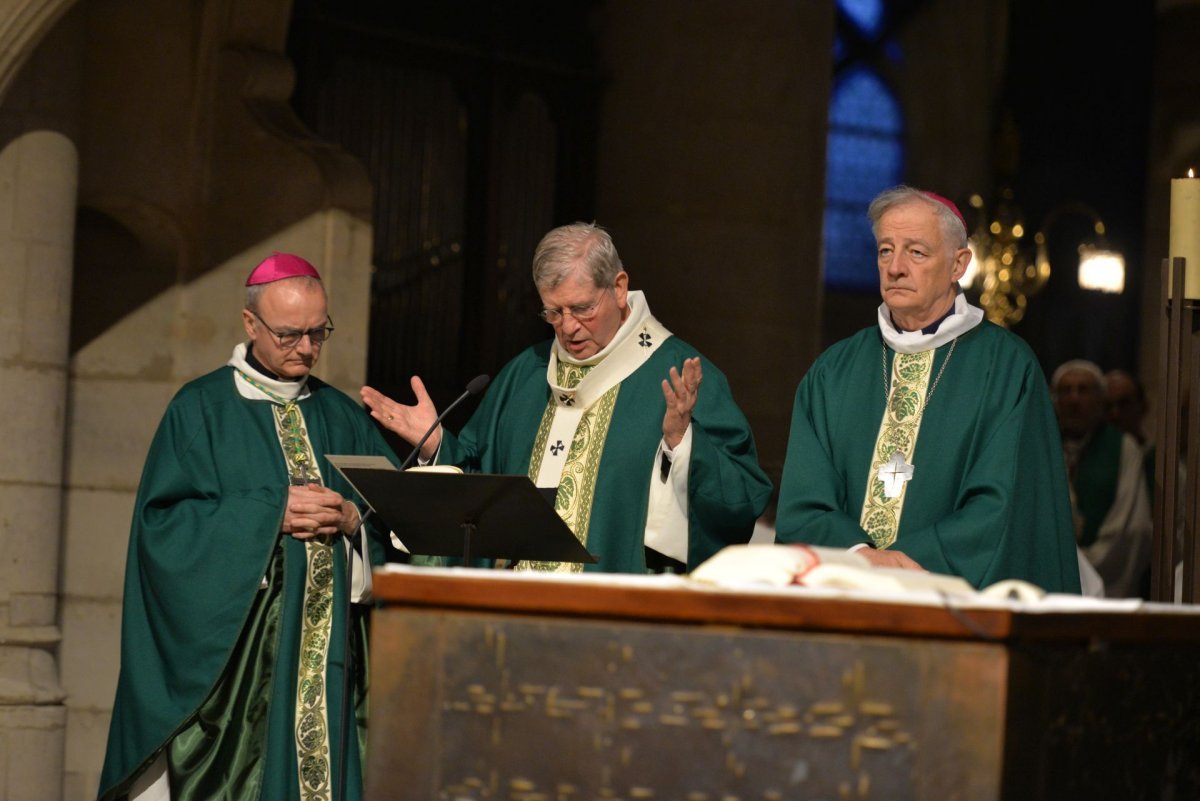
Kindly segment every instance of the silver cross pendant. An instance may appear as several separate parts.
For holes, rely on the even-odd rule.
[[[880,466],[877,471],[877,477],[884,485],[885,496],[889,498],[896,498],[900,496],[905,482],[913,479],[914,466],[907,463],[903,453],[897,450],[888,462]]]

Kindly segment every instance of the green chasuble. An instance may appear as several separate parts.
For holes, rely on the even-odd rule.
[[[1052,592],[1079,592],[1080,586],[1066,474],[1057,425],[1041,369],[1026,343],[992,323],[985,322],[961,335],[924,414],[911,460],[913,475],[908,484],[894,547],[930,571],[961,576],[978,589],[1006,578],[1024,579]],[[871,327],[831,347],[813,364],[797,391],[777,515],[777,541],[846,547],[869,542],[860,520],[894,353],[884,353],[879,327]],[[938,375],[952,346],[948,342],[937,349],[931,370]]]
[[[1074,478],[1077,506],[1083,518],[1083,527],[1078,544],[1085,549],[1095,543],[1101,524],[1106,517],[1117,495],[1117,488],[1121,465],[1121,454],[1124,435],[1120,430],[1103,422],[1094,432],[1078,457]]]
[[[307,565],[306,543],[280,533],[289,481],[271,402],[244,398],[235,387],[234,368],[225,366],[184,386],[170,403],[151,446],[136,499],[127,559],[121,641],[121,667],[99,795],[105,799],[125,797],[132,779],[165,750],[174,799],[301,799],[298,776],[297,735],[332,761],[332,787],[340,780],[339,746],[342,733],[346,557],[341,538],[332,539],[317,579],[332,582],[332,630],[327,642],[301,644],[302,620],[329,610],[304,609]],[[397,461],[365,412],[343,393],[309,376],[309,396],[298,401],[317,467],[326,486],[367,508],[323,456],[335,453],[378,454]],[[352,625],[354,711],[359,725],[347,737],[346,798],[361,797],[361,741],[365,719],[365,622],[358,607]],[[328,720],[296,724],[296,708],[323,691]],[[372,562],[382,562],[382,534],[368,521]],[[297,680],[302,653],[310,678],[298,696]],[[302,797],[330,799],[329,788]]]
[[[680,369],[685,359],[700,355],[691,346],[672,335],[634,372],[620,383],[598,470],[586,546],[599,560],[587,570],[639,573],[646,572],[644,537],[652,467],[661,441],[665,404],[661,384],[673,365]],[[755,521],[769,500],[771,484],[759,466],[750,426],[734,401],[725,376],[710,362],[703,360],[703,386],[692,414],[692,443],[688,479],[688,568],[694,567],[725,546],[749,541]],[[539,426],[549,399],[547,368],[552,341],[547,341],[522,352],[498,374],[475,413],[457,437],[445,432],[438,461],[485,473],[527,475]]]

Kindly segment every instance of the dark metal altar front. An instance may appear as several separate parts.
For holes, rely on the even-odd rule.
[[[995,785],[999,766],[995,761],[1003,711],[995,646],[952,647],[937,641],[903,648],[883,640],[829,636],[800,639],[779,634],[699,630],[665,631],[653,626],[416,615],[406,622],[410,650],[403,714],[412,722],[400,752],[412,758],[398,775],[422,781],[389,797],[454,801],[586,799],[684,799],[694,801],[813,799],[893,799],[982,797],[969,786]],[[970,771],[937,767],[970,764]]]
[[[946,637],[964,613],[884,604],[849,604],[830,600],[793,603],[803,630],[782,630],[777,624],[741,626],[719,618],[719,625],[606,617],[604,598],[596,600],[597,616],[585,615],[593,590],[580,588],[564,614],[480,610],[490,589],[459,607],[387,605],[376,612],[373,626],[371,740],[369,748],[367,798],[453,801],[900,801],[1200,798],[1200,629],[1196,616],[1136,615],[996,615]],[[614,591],[623,605],[693,603],[695,592],[644,599]],[[535,605],[545,586],[532,585]]]

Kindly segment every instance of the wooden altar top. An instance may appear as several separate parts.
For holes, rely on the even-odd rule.
[[[931,593],[891,594],[820,590],[798,587],[714,587],[677,576],[624,576],[590,573],[556,576],[464,568],[416,568],[394,565],[374,573],[374,594],[378,601],[408,607],[617,620],[933,638],[996,641],[1075,641],[1101,639],[1112,642],[1200,642],[1200,607],[1121,600],[1103,601],[1067,596],[1050,596],[1038,602],[1027,603],[966,596],[939,596]]]

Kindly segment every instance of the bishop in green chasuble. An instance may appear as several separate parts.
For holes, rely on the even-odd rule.
[[[282,280],[266,289],[259,312],[274,325],[253,324],[252,351],[239,344],[227,365],[184,386],[171,401],[151,445],[136,500],[129,545],[122,617],[121,668],[100,789],[101,799],[139,798],[167,791],[171,799],[331,799],[344,780],[347,798],[361,798],[366,682],[365,617],[356,610],[346,637],[347,591],[355,601],[369,600],[369,564],[382,561],[384,534],[349,508],[352,500],[367,508],[323,457],[337,453],[378,454],[397,461],[373,424],[353,399],[307,374],[328,332],[323,291],[318,284],[296,290],[305,302],[299,309],[271,302],[296,289]],[[353,651],[349,709],[343,696],[346,641]],[[312,496],[332,506],[304,508],[297,499]],[[347,559],[354,561],[354,587],[346,587]]]
[[[879,247],[882,303],[877,324],[837,343],[820,356],[802,380],[796,395],[776,521],[777,541],[898,551],[924,569],[963,577],[978,588],[1009,578],[1023,579],[1050,591],[1079,592],[1079,576],[1066,476],[1057,427],[1045,380],[1033,353],[1020,338],[991,323],[956,290],[960,270],[939,254],[953,254],[965,269],[965,225],[937,210],[949,201],[905,187],[879,196],[888,202],[872,218]],[[901,329],[894,322],[902,317],[919,322]]]
[[[546,373],[555,360],[553,341],[529,348],[506,365],[489,387],[483,401],[457,437],[445,431],[438,460],[478,472],[529,475],[541,486],[558,486],[556,508],[576,513],[567,523],[599,561],[586,570],[641,573],[647,570],[645,551],[647,523],[651,516],[650,497],[655,483],[670,485],[661,475],[660,447],[665,406],[661,384],[671,368],[699,355],[695,348],[657,326],[654,334],[635,331],[632,342],[654,344],[654,349],[632,345],[648,352],[635,370],[595,398],[571,438],[552,436],[553,416],[571,409],[572,397],[554,394]],[[669,502],[685,510],[686,537],[682,550],[667,553],[692,568],[728,544],[746,543],[770,496],[771,484],[759,466],[750,426],[733,399],[725,376],[709,362],[703,361],[703,388],[696,401],[691,428],[691,453],[685,469],[683,497]],[[573,448],[582,458],[556,462],[559,480],[545,480],[542,466]]]
[[[727,545],[747,542],[770,496],[771,484],[758,465],[753,435],[722,373],[653,317],[642,293],[628,290],[628,277],[608,233],[593,224],[577,223],[553,229],[541,240],[534,254],[533,277],[543,304],[541,317],[554,328],[555,339],[526,349],[502,369],[461,433],[436,432],[422,449],[422,459],[492,474],[527,475],[538,487],[555,490],[555,509],[598,562],[587,570],[641,573],[674,560],[689,569]],[[366,386],[362,397],[376,419],[414,445],[435,421],[436,412],[418,377],[413,378],[416,405],[399,404]],[[518,569],[573,571],[581,566],[550,563],[520,563]]]

